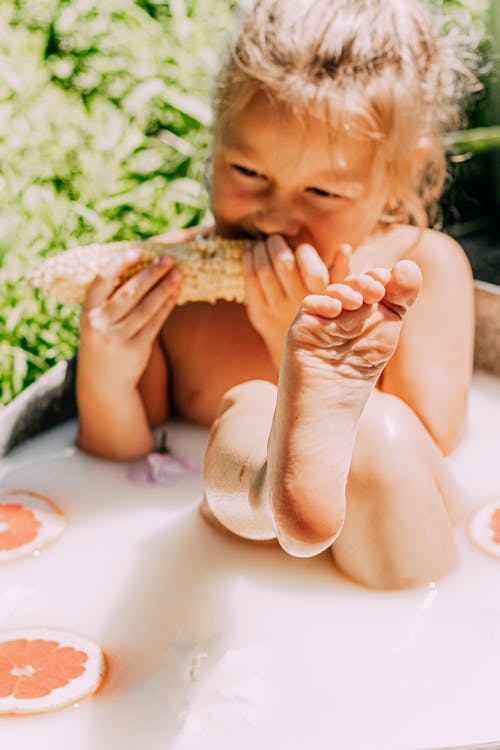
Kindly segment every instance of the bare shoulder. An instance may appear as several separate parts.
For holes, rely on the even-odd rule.
[[[402,226],[397,228],[398,244],[401,254],[400,258],[407,258],[413,260],[420,266],[424,279],[431,283],[433,279],[437,281],[446,281],[456,283],[460,281],[465,284],[472,284],[472,273],[468,259],[462,247],[450,236],[436,230]]]
[[[472,279],[471,269],[466,255],[460,245],[448,235],[435,230],[406,225],[392,225],[379,232],[363,245],[353,256],[353,272],[360,272],[378,265],[391,269],[397,261],[404,259],[414,260],[420,267],[425,281],[450,279],[454,278],[457,283],[461,279],[463,284],[470,284]]]
[[[442,450],[447,454],[453,449],[462,433],[467,405],[467,395],[472,375],[474,334],[474,289],[471,270],[465,253],[457,242],[445,234],[430,229],[400,228],[393,236],[398,238],[398,257],[416,261],[422,272],[422,287],[416,302],[406,315],[397,348],[383,375],[382,389],[401,398],[414,410]]]
[[[422,287],[419,296],[408,317],[408,323],[405,327],[408,333],[421,323],[429,330],[434,330],[438,324],[449,329],[459,326],[463,331],[470,328],[470,322],[473,317],[473,303],[474,291],[472,271],[467,257],[463,249],[453,238],[439,231],[412,227],[399,227],[398,232],[398,246],[399,258],[410,259],[417,263],[422,273]]]

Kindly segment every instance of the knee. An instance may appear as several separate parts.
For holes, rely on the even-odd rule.
[[[354,448],[351,470],[355,475],[359,470],[364,475],[368,470],[372,477],[394,477],[399,473],[407,473],[411,465],[417,465],[423,456],[427,454],[429,437],[417,416],[402,400],[389,394],[375,392],[369,400],[361,418]]]
[[[262,380],[253,380],[244,382],[233,387],[224,394],[220,400],[216,418],[220,417],[229,410],[237,406],[245,407],[249,406],[253,409],[263,409],[267,411],[275,407],[277,389],[275,385],[268,381]]]
[[[392,395],[374,390],[365,407],[360,424],[360,429],[376,430],[377,433],[382,432],[388,440],[398,442],[408,431],[412,432],[418,424],[424,429],[413,411],[402,399]]]
[[[394,589],[418,586],[446,575],[456,565],[456,553],[451,522],[446,509],[446,499],[440,486],[438,452],[426,430],[409,407],[397,398],[379,393],[367,406],[362,418],[353,454],[347,489],[347,510],[344,528],[333,548],[334,556],[339,566],[349,576],[368,587]]]

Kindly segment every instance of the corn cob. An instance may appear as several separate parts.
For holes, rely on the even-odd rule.
[[[112,261],[132,249],[142,249],[142,255],[136,264],[132,266],[118,279],[117,287],[150,263],[154,262],[161,254],[167,253],[174,258],[174,264],[182,271],[183,279],[177,304],[195,301],[214,302],[218,299],[244,302],[244,284],[242,270],[242,254],[245,240],[224,239],[213,235],[209,237],[199,237],[180,243],[173,243],[159,237],[153,237],[143,241],[125,241],[76,247],[47,259],[42,266],[27,278],[28,284],[42,289],[58,301],[68,303],[83,303],[88,288],[97,275],[103,273]]]

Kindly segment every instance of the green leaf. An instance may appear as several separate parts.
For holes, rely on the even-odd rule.
[[[500,126],[489,126],[491,127],[477,128],[460,131],[453,133],[447,134],[444,140],[448,148],[452,148],[460,153],[470,153],[474,155],[491,151],[500,148]]]

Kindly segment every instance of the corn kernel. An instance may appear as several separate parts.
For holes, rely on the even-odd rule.
[[[199,301],[214,302],[219,299],[244,303],[245,292],[242,268],[242,256],[245,240],[224,239],[213,235],[209,237],[197,237],[189,241],[174,244],[163,239],[154,237],[139,242],[127,241],[91,245],[73,248],[48,259],[26,279],[31,286],[40,288],[56,300],[67,303],[82,303],[85,299],[88,288],[97,275],[104,273],[111,262],[116,258],[135,248],[142,250],[142,255],[136,264],[132,266],[118,279],[117,287],[166,252],[174,258],[174,264],[184,275],[177,304]]]

